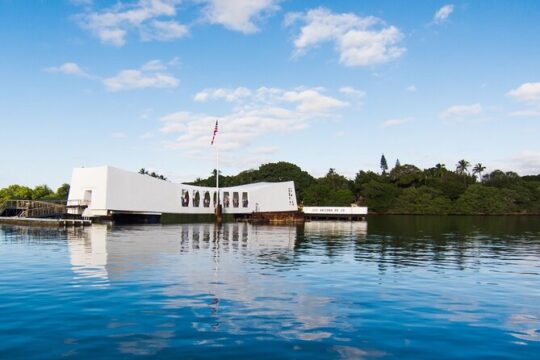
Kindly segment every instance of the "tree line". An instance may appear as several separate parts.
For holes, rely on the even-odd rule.
[[[359,170],[353,179],[349,179],[332,168],[324,176],[316,178],[296,165],[288,162],[265,163],[256,169],[246,170],[231,176],[219,175],[220,186],[226,187],[264,181],[269,182],[294,181],[298,203],[308,206],[349,206],[353,204],[360,206],[368,206],[370,213],[389,214],[429,214],[436,215],[459,214],[540,214],[540,175],[519,176],[516,172],[496,170],[484,175],[486,168],[482,163],[472,165],[466,160],[459,160],[452,170],[440,163],[424,170],[410,164],[401,164],[398,159],[391,170],[383,154],[380,162],[381,172]],[[69,192],[69,184],[63,184],[55,191],[44,185],[39,185],[33,188],[19,185],[11,185],[0,190],[0,202],[11,199],[54,200],[66,200]],[[211,187],[215,186],[216,170],[206,179],[199,178],[190,184]],[[165,176],[140,169],[139,173],[166,180]]]
[[[64,183],[54,191],[48,185],[38,185],[33,188],[15,184],[0,189],[0,203],[7,200],[37,200],[48,201],[55,200],[62,201],[67,200],[69,192],[70,184]]]
[[[421,169],[414,165],[400,163],[398,159],[391,170],[384,155],[381,158],[381,172],[358,171],[354,179],[349,179],[331,168],[325,176],[316,178],[293,163],[281,162],[264,164],[257,169],[246,170],[231,176],[220,176],[220,186],[233,186],[262,181],[274,182],[281,181],[294,181],[298,203],[308,206],[349,206],[353,204],[360,206],[368,206],[370,213],[391,214],[426,214],[437,215],[460,214],[540,214],[540,175],[530,176],[520,176],[516,173],[496,170],[484,175],[486,168],[481,162],[473,166],[466,160],[459,160],[454,169],[449,169],[442,163],[426,169]],[[206,179],[197,178],[192,184],[203,186],[215,186],[216,170]]]

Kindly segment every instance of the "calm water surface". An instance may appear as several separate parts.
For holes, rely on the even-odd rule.
[[[68,231],[4,226],[0,226],[0,359],[60,358],[65,357],[99,359],[117,357],[204,358],[281,358],[302,359],[335,358],[352,359],[391,358],[408,359],[433,358],[540,359],[540,219],[532,217],[389,217],[371,217],[367,223],[307,223],[303,226],[253,226],[245,224],[226,224],[219,228],[211,224],[135,226],[114,227],[98,226]]]

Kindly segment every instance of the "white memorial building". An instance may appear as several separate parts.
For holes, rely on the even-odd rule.
[[[72,214],[78,214],[87,217],[106,217],[118,214],[150,215],[173,214],[213,214],[217,203],[216,188],[196,186],[184,184],[178,184],[137,173],[131,172],[108,166],[87,168],[77,168],[73,170],[68,202],[68,211]],[[223,214],[233,214],[238,215],[255,213],[276,212],[297,212],[298,208],[295,192],[294,181],[274,183],[263,182],[231,187],[219,188],[219,200],[222,204]]]

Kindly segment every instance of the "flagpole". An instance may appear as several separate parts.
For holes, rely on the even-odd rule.
[[[218,207],[220,203],[219,188],[219,151],[217,145],[216,146],[216,193],[217,205]]]
[[[220,224],[221,222],[222,224],[222,208],[220,203],[219,188],[219,150],[216,144],[216,170],[215,168],[216,174],[215,172],[216,180],[216,198],[217,202],[215,208],[216,223]],[[212,139],[211,144],[211,145],[215,145],[216,135],[218,131],[218,120],[216,120],[216,122]]]

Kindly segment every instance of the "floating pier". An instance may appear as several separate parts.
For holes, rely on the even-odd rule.
[[[36,226],[59,227],[80,227],[89,226],[92,224],[91,220],[83,219],[58,219],[36,218],[10,217],[0,217],[0,224],[20,225],[29,226]]]

